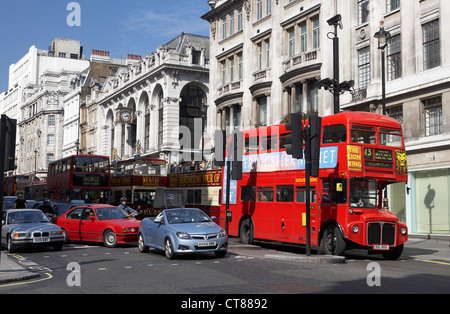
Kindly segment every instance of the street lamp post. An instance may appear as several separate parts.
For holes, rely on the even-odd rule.
[[[378,47],[381,51],[381,57],[382,85],[382,112],[384,116],[386,113],[385,86],[385,49],[387,46],[387,40],[390,36],[390,33],[384,29],[384,22],[380,20],[380,30],[374,34],[374,37],[378,39]]]
[[[37,158],[38,150],[34,150],[35,158],[34,168],[34,172],[36,175],[37,165]]]
[[[382,114],[386,116],[386,110],[385,87],[385,49],[388,45],[387,41],[390,36],[390,33],[384,29],[384,22],[380,20],[380,30],[374,34],[374,37],[378,39],[378,49],[381,50],[381,56],[382,86]],[[385,187],[384,192],[384,204],[387,204],[387,187]]]

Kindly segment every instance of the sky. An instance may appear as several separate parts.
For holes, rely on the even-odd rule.
[[[62,38],[79,40],[84,49],[84,53],[89,59],[92,49],[110,51],[110,58],[126,58],[127,54],[131,54],[144,56],[155,51],[157,47],[170,41],[182,32],[200,35],[209,36],[209,23],[200,17],[210,10],[206,0],[80,0],[76,1],[66,0],[0,0],[0,36],[1,40],[0,57],[0,92],[6,92],[8,88],[9,66],[19,61],[33,45],[40,49],[47,49],[55,38]],[[78,8],[71,5],[72,1],[79,5]],[[78,23],[79,25],[69,26]]]

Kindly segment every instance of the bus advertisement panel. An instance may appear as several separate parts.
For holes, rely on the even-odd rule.
[[[310,223],[311,245],[320,251],[329,254],[342,255],[346,249],[361,248],[380,253],[387,258],[395,259],[401,255],[404,243],[407,239],[407,226],[387,209],[387,205],[383,195],[384,190],[389,184],[407,181],[406,158],[401,126],[396,120],[385,116],[363,112],[345,112],[322,118],[319,176],[310,178]],[[284,147],[285,137],[290,131],[286,130],[285,125],[277,125],[244,131],[242,180],[230,180],[230,203],[231,221],[228,226],[230,235],[240,237],[242,242],[248,243],[257,238],[291,243],[306,244],[306,204],[305,159],[295,159],[288,155]],[[226,166],[223,171],[224,180],[220,217],[226,217]]]

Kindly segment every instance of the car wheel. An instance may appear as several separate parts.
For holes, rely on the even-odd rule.
[[[14,253],[16,249],[14,243],[13,245],[11,235],[8,235],[7,240],[7,249],[9,253]]]
[[[220,250],[218,251],[214,251],[215,256],[219,258],[221,258],[225,257],[225,256],[227,252],[227,250]]]
[[[143,236],[140,232],[138,238],[138,247],[140,252],[143,253],[148,253],[149,251],[149,247],[145,245]]]
[[[113,248],[117,246],[117,238],[115,234],[112,230],[106,230],[103,236],[103,242],[105,246],[109,248]]]
[[[168,259],[172,259],[175,257],[174,248],[173,250],[172,240],[171,242],[170,238],[166,238],[164,244],[165,254]]]
[[[67,244],[71,241],[70,240],[67,232],[65,229],[62,229],[64,238],[64,243]]]

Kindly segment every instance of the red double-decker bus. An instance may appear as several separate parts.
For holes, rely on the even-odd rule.
[[[311,246],[326,254],[342,255],[346,249],[361,248],[381,253],[385,258],[396,259],[402,254],[403,243],[407,241],[407,227],[383,205],[383,191],[389,184],[407,181],[406,157],[401,126],[396,120],[385,116],[363,112],[346,112],[328,116],[322,118],[319,176],[310,178],[310,222]],[[262,239],[301,244],[306,244],[306,198],[305,159],[294,159],[286,153],[284,146],[285,135],[291,132],[286,130],[285,125],[277,125],[244,131],[243,171],[242,180],[231,181],[229,210],[233,219],[229,223],[229,235],[239,236],[242,242],[248,243],[255,239]],[[221,217],[225,217],[226,178],[224,178]]]
[[[156,193],[156,189],[166,187],[167,173],[167,164],[165,160],[145,157],[140,157],[118,161],[111,164],[111,204],[120,204],[121,197],[127,197],[128,205],[139,212],[139,218],[150,216],[156,216],[160,211],[153,208],[153,203]]]
[[[83,201],[86,203],[102,203],[106,204],[110,202],[110,190],[111,186],[109,157],[96,155],[74,155],[50,163],[48,168],[47,183],[47,194],[49,199],[55,202],[74,202]]]

